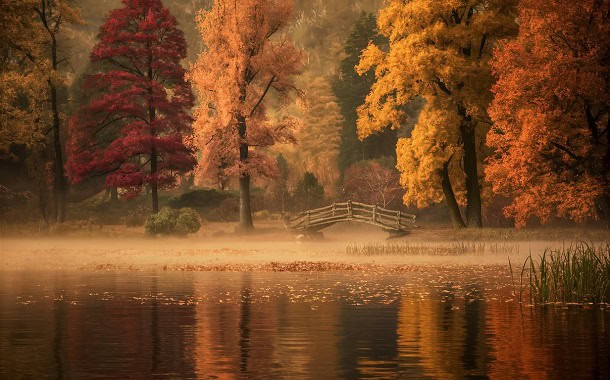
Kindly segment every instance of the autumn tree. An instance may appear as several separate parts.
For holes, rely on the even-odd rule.
[[[342,113],[344,121],[341,131],[338,165],[341,176],[347,168],[358,161],[379,158],[385,156],[395,156],[395,148],[397,140],[397,130],[387,129],[370,135],[362,141],[358,139],[357,128],[357,108],[363,104],[375,80],[374,70],[372,68],[366,73],[358,74],[355,68],[359,62],[361,53],[371,43],[383,47],[386,43],[385,38],[378,34],[377,29],[376,17],[371,13],[363,12],[356,20],[344,45],[343,52],[344,58],[340,61],[336,76],[333,80],[333,90]]]
[[[104,62],[109,69],[90,75],[85,84],[86,89],[95,93],[92,99],[71,119],[68,168],[72,181],[78,182],[91,176],[105,176],[107,187],[118,187],[124,189],[126,197],[132,197],[140,193],[144,185],[150,186],[153,212],[159,212],[158,189],[175,185],[177,175],[192,170],[196,162],[191,149],[187,146],[192,120],[189,112],[195,102],[190,85],[185,79],[185,70],[179,62],[186,57],[186,42],[174,18],[159,0],[123,0],[123,6],[111,12],[100,29],[99,40],[91,54],[91,62]]]
[[[401,203],[400,200],[402,193],[402,189],[400,185],[400,175],[396,168],[392,159],[388,158],[382,159],[359,161],[346,169],[343,189],[344,197],[350,200],[386,207],[399,207]]]
[[[45,54],[45,59],[48,63],[49,69],[45,77],[48,87],[49,108],[51,116],[50,125],[50,131],[52,138],[53,164],[53,180],[54,210],[56,221],[62,223],[65,219],[66,197],[67,188],[66,177],[64,169],[64,156],[61,138],[64,122],[62,115],[59,92],[65,85],[66,78],[62,68],[69,64],[69,57],[66,53],[66,47],[64,34],[68,25],[74,25],[82,22],[79,10],[68,0],[40,0],[34,8],[44,28],[45,36],[43,41]]]
[[[552,217],[566,217],[576,221],[599,217],[599,211],[604,210],[610,228],[610,94],[609,90],[610,18],[610,2],[606,0],[592,0],[577,2],[566,0],[524,0],[519,3],[520,32],[517,39],[502,44],[495,54],[493,65],[498,81],[494,88],[495,97],[489,111],[495,125],[488,135],[488,143],[497,153],[490,158],[486,173],[496,192],[511,197],[514,202],[504,209],[507,216],[515,218],[517,226],[524,226],[529,219],[536,218],[544,223]],[[597,205],[603,205],[598,212]]]
[[[33,0],[10,1],[2,0],[0,4],[0,58],[0,157],[9,160],[14,159],[10,151],[12,145],[22,145],[35,150],[44,144],[44,129],[39,121],[43,117],[42,113],[41,104],[47,83],[40,79],[46,69],[41,64],[43,51],[40,46],[44,37],[42,30],[39,26],[37,14],[32,11],[37,3]]]
[[[266,105],[272,92],[280,106],[291,99],[291,94],[295,92],[294,77],[299,74],[303,63],[303,54],[294,46],[283,32],[292,20],[292,5],[291,1],[269,0],[247,0],[236,2],[219,0],[208,10],[201,10],[197,19],[206,51],[200,55],[191,72],[191,78],[200,95],[201,105],[196,116],[197,143],[203,147],[210,144],[230,164],[229,173],[239,178],[240,200],[240,228],[244,230],[253,229],[250,201],[251,177],[258,175],[271,175],[275,170],[275,161],[266,154],[265,148],[280,142],[289,142],[293,140],[291,132],[295,125],[294,120],[286,118],[276,123],[268,117]]]
[[[78,9],[69,1],[61,0],[18,0],[0,3],[2,10],[2,31],[0,32],[3,66],[1,70],[2,96],[1,116],[2,124],[2,141],[9,146],[25,146],[27,149],[29,173],[34,176],[40,192],[43,192],[47,150],[52,153],[52,168],[51,172],[54,202],[53,209],[55,222],[63,222],[65,218],[65,205],[66,189],[62,137],[65,132],[63,127],[62,92],[65,88],[66,80],[66,69],[69,65],[68,49],[65,40],[67,27],[81,22]]]
[[[419,0],[408,1],[390,0],[379,14],[378,23],[379,32],[390,40],[388,50],[372,43],[364,52],[357,71],[364,74],[374,67],[376,80],[363,106],[358,109],[358,131],[361,139],[388,127],[399,129],[404,125],[407,117],[404,107],[415,98],[422,97],[428,105],[427,111],[421,114],[411,136],[399,142],[397,147],[398,165],[402,172],[402,184],[408,188],[404,202],[421,206],[438,201],[438,193],[443,192],[456,227],[465,224],[453,200],[455,196],[453,188],[464,184],[466,203],[466,225],[473,227],[482,226],[480,168],[484,155],[483,148],[485,135],[490,124],[486,110],[491,100],[491,87],[493,80],[489,63],[492,49],[498,40],[513,35],[516,30],[514,0],[471,1]],[[424,140],[430,140],[425,144],[435,149],[425,150],[419,148]],[[407,187],[415,185],[424,192],[414,192]],[[411,157],[410,165],[405,164],[405,157]],[[446,119],[448,124],[439,123],[439,118]],[[435,120],[425,120],[429,115]],[[452,170],[452,165],[462,170]],[[422,170],[430,174],[422,176]]]
[[[305,86],[305,98],[303,110],[303,123],[296,133],[298,166],[305,169],[301,172],[312,172],[329,193],[333,193],[339,178],[337,160],[339,152],[340,134],[343,118],[329,82],[324,77],[317,77],[309,81],[309,85]]]
[[[21,149],[25,151],[24,162],[28,176],[34,180],[35,188],[39,198],[39,206],[46,220],[47,188],[45,178],[46,131],[48,127],[45,122],[47,114],[45,104],[45,96],[48,84],[44,79],[49,67],[45,66],[43,45],[44,35],[37,14],[33,11],[38,1],[32,0],[0,0],[0,73],[0,161],[15,163],[22,158],[16,152]]]

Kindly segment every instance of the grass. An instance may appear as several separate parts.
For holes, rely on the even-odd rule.
[[[458,242],[446,244],[439,244],[411,243],[407,240],[402,242],[382,243],[351,244],[346,247],[346,254],[351,255],[363,255],[367,256],[374,255],[434,255],[443,256],[492,253],[511,253],[518,250],[518,245],[505,243],[464,242]]]
[[[520,229],[506,227],[474,229],[467,228],[463,229],[442,228],[438,226],[430,225],[422,225],[422,228],[413,232],[421,239],[426,239],[429,241],[453,241],[458,242],[462,241],[499,242],[504,242],[508,243],[520,241],[562,241],[566,240],[577,241],[589,241],[604,242],[608,240],[608,230],[600,225],[574,225],[567,227],[552,226],[542,227],[535,227]]]
[[[530,304],[538,304],[556,303],[563,304],[579,303],[577,304],[592,303],[597,304],[610,302],[610,244],[600,245],[589,244],[582,242],[561,249],[547,250],[535,260],[531,255],[525,260],[521,270],[520,283],[520,302],[522,302],[524,290],[529,289]],[[509,262],[512,278],[512,264]]]

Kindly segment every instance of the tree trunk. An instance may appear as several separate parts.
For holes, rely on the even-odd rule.
[[[53,167],[54,171],[53,188],[53,195],[55,199],[55,221],[62,224],[66,219],[66,181],[64,171],[64,159],[61,147],[61,137],[60,130],[61,126],[59,117],[59,113],[57,101],[57,89],[54,84],[53,85],[49,79],[49,84],[51,91],[51,108],[53,112],[53,148],[54,152]]]
[[[452,186],[450,180],[448,168],[449,163],[446,163],[440,171],[442,188],[451,218],[452,224],[456,228],[462,228],[467,227],[463,220]]]
[[[608,121],[606,123],[606,152],[604,156],[603,172],[604,180],[604,198],[606,209],[606,228],[610,229],[610,117],[608,117]]]
[[[55,208],[56,222],[61,223],[65,222],[66,184],[63,163],[63,157],[60,136],[60,125],[56,101],[56,89],[52,86],[53,112],[53,136],[54,158],[54,183],[53,190],[55,201]]]
[[[239,229],[243,231],[253,230],[253,225],[251,209],[250,186],[250,174],[242,174],[239,179],[240,201],[240,218]],[[245,117],[240,115],[238,118],[238,130],[240,138],[240,164],[245,165],[248,158],[249,151],[249,147],[246,141],[246,121]]]
[[[464,152],[464,157],[463,161],[466,180],[466,194],[467,202],[466,211],[467,227],[481,228],[482,224],[481,201],[480,186],[478,178],[477,155],[475,136],[475,129],[472,124],[472,120],[463,107],[458,107],[458,112],[462,118],[461,126],[460,128],[463,142]]]
[[[55,218],[56,222],[61,223],[65,221],[66,183],[65,178],[63,157],[60,132],[61,124],[59,113],[59,108],[57,96],[57,88],[49,77],[48,82],[51,98],[51,106],[53,117],[52,125],[54,158],[54,181],[53,185]],[[53,70],[57,70],[57,47],[56,40],[52,38],[51,50]]]
[[[151,186],[152,208],[152,213],[155,214],[159,212],[158,191],[157,175],[158,165],[158,157],[154,142],[156,135],[156,131],[153,125],[156,118],[156,109],[149,104],[149,114],[150,132],[153,139],[153,144],[151,148],[150,167],[150,172],[152,179]],[[148,79],[151,84],[149,91],[150,96],[152,99],[152,83],[153,79],[152,56],[149,56]]]
[[[112,187],[110,190],[110,199],[113,203],[114,202],[118,201],[118,191],[117,187]]]
[[[152,213],[155,214],[159,212],[158,193],[158,185],[155,177],[154,177],[157,172],[157,163],[158,159],[156,150],[153,146],[151,153],[151,175],[154,178],[151,183],[152,208]]]

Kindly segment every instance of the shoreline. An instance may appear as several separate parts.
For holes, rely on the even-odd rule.
[[[89,235],[43,236],[33,234],[27,237],[0,234],[0,270],[94,270],[216,271],[308,271],[319,272],[333,270],[347,271],[362,270],[405,270],[416,267],[470,266],[508,266],[509,257],[513,265],[521,265],[529,254],[542,254],[546,248],[557,248],[580,241],[602,244],[610,242],[610,233],[603,230],[565,229],[530,229],[526,230],[504,229],[457,230],[447,228],[421,228],[400,239],[387,240],[387,234],[376,228],[354,224],[341,224],[325,230],[323,240],[300,240],[279,227],[278,222],[267,222],[252,234],[242,235],[230,233],[233,223],[207,223],[199,234],[185,238],[151,238],[145,236],[142,229],[111,226],[106,228],[123,228],[114,236],[106,236],[93,233]],[[396,250],[383,250],[387,245],[399,247],[397,255]]]

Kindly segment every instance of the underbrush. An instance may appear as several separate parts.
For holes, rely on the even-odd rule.
[[[610,303],[610,244],[598,245],[583,243],[578,243],[567,247],[546,251],[536,259],[530,255],[524,263],[521,270],[519,296],[520,302],[522,302],[524,293],[528,291],[531,304],[538,304],[557,303],[562,304],[579,303]],[[511,277],[513,274],[512,265],[510,265]]]
[[[456,243],[432,245],[424,243],[412,243],[408,241],[392,243],[380,244],[382,243],[351,244],[346,247],[346,253],[350,255],[444,255],[448,256],[453,255],[481,254],[486,253],[509,253],[518,252],[518,245],[506,243],[494,243],[456,242]]]
[[[147,234],[152,236],[163,235],[186,236],[198,232],[201,227],[201,222],[197,212],[189,208],[174,209],[167,207],[155,214],[150,215],[146,221],[145,228]]]

